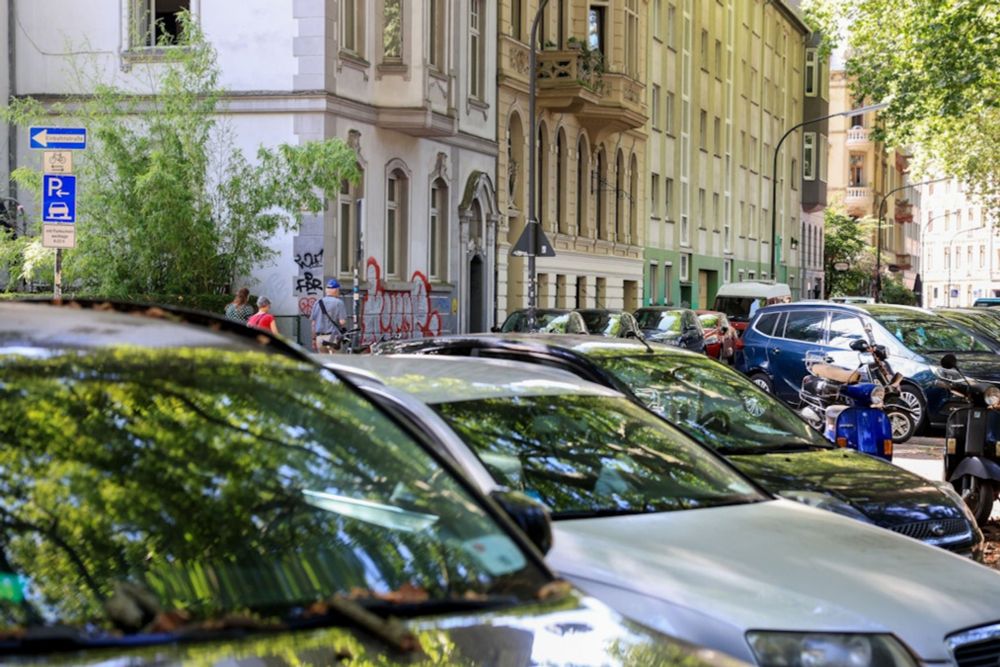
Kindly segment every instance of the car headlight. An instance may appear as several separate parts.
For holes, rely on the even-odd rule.
[[[875,406],[883,404],[885,397],[886,392],[884,387],[880,386],[875,386],[871,391],[869,397],[871,405]]]
[[[1000,389],[995,386],[990,386],[985,390],[983,395],[986,405],[992,408],[997,407],[1000,402]]]
[[[896,639],[888,635],[808,633],[790,632],[751,631],[746,634],[748,642],[760,667],[870,667],[914,667],[917,663]]]

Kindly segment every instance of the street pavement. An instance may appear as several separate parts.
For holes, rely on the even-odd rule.
[[[910,471],[932,480],[943,480],[943,464],[944,438],[938,437],[914,437],[908,443],[894,446],[893,463]],[[995,519],[1000,518],[1000,503],[996,503],[991,518]]]

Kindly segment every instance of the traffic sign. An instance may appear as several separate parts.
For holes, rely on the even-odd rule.
[[[530,256],[551,257],[555,256],[555,252],[540,225],[537,221],[529,220],[524,229],[511,251],[511,254],[515,256]]]
[[[44,223],[75,223],[76,177],[71,175],[62,175],[44,174],[43,179],[42,218]]]
[[[73,174],[73,162],[72,158],[73,154],[71,151],[45,151],[43,154],[43,173],[48,174]]]
[[[75,225],[55,224],[43,224],[43,247],[61,249],[75,248],[76,244],[75,237],[76,230]]]
[[[87,138],[87,128],[43,127],[31,127],[29,133],[31,149],[55,149],[82,150],[86,148]]]

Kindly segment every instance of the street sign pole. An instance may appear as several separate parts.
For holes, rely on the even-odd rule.
[[[56,301],[62,300],[62,248],[55,248],[55,270],[53,296]]]

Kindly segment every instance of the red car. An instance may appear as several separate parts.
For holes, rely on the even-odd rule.
[[[732,365],[734,361],[738,338],[737,333],[724,313],[711,310],[697,310],[696,312],[704,330],[706,355]]]

